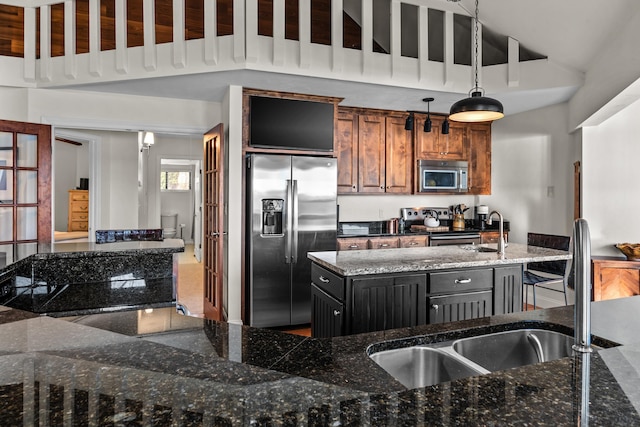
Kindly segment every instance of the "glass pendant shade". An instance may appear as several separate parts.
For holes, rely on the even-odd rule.
[[[454,121],[463,122],[480,122],[491,121],[501,119],[504,115],[503,105],[495,99],[483,96],[482,92],[478,91],[473,91],[470,97],[461,100],[452,105],[450,112],[449,119]]]

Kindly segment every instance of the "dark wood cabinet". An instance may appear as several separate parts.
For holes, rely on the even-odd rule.
[[[472,319],[489,316],[492,314],[492,293],[490,289],[486,291],[462,293],[429,297],[427,303],[429,311],[429,322],[430,324]]]
[[[311,288],[311,294],[313,318],[311,325],[311,332],[313,337],[324,338],[343,335],[343,304],[338,300],[322,290],[312,283]]]
[[[523,265],[511,266],[498,268],[494,268],[493,310],[494,315],[504,314],[522,311]]]
[[[432,125],[431,132],[424,132],[424,124],[426,120],[426,116],[420,115],[416,115],[414,126],[413,134],[415,142],[415,160],[434,160],[438,159],[447,160],[466,160],[467,156],[465,142],[465,125],[461,123],[449,122],[449,134],[442,134],[442,124],[446,118],[439,116],[431,115]]]
[[[419,272],[342,277],[314,263],[312,267],[313,296],[312,317],[312,336],[332,336],[382,330],[426,324],[447,322],[522,311],[522,265],[512,265],[503,267],[473,268],[427,272]]]
[[[356,278],[351,282],[352,294],[352,306],[350,333],[360,333],[426,324],[425,300],[426,296],[426,276],[422,273],[412,275],[399,275],[379,277]]]
[[[592,262],[593,296],[593,300],[596,301],[620,298],[631,296],[640,295],[640,261],[629,261],[624,259],[611,257],[593,257]]]
[[[467,140],[465,144],[468,146],[469,176],[469,193],[476,195],[491,195],[491,123],[474,123],[467,126]]]
[[[359,174],[358,189],[358,193],[384,193],[386,173],[385,164],[385,144],[386,124],[385,117],[381,115],[360,115],[358,121],[358,176]]]
[[[342,194],[358,193],[358,115],[351,112],[340,111],[337,115],[335,138],[335,144],[337,155],[337,168],[338,172],[337,179],[338,192]]]
[[[380,194],[384,193],[411,194],[413,189],[413,146],[411,132],[404,129],[405,118],[397,113],[394,115],[384,111],[347,108],[340,108],[337,117],[337,125],[335,135],[338,160],[338,194]]]
[[[412,192],[413,180],[413,175],[412,160],[413,156],[412,149],[411,132],[405,129],[405,118],[401,117],[386,117],[386,124],[385,155],[385,165],[386,169],[385,182],[387,193],[394,193],[409,194]]]
[[[500,233],[498,232],[500,231],[481,231],[480,234],[481,244],[493,244],[498,243]],[[504,235],[505,243],[508,242],[508,232],[504,232]]]

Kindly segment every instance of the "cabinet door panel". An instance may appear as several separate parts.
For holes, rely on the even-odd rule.
[[[487,195],[491,194],[491,125],[486,122],[481,124],[474,124],[470,125],[467,131],[469,150],[469,193],[479,195]]]
[[[359,159],[358,170],[359,178],[358,182],[359,192],[364,193],[385,193],[385,120],[384,116],[370,115],[360,115],[358,123],[358,161]]]
[[[357,333],[420,325],[426,323],[426,311],[425,307],[426,295],[426,278],[425,274],[389,277],[354,279],[352,285],[353,293],[351,333]]]
[[[426,117],[422,116],[416,116],[414,124],[415,154],[415,159],[436,159],[441,157],[441,151],[439,144],[440,135],[443,119],[435,116],[431,116],[432,124],[432,128],[431,132],[425,133],[423,129]]]
[[[399,248],[399,242],[397,237],[380,237],[378,238],[372,238],[368,240],[368,249],[382,249]]]
[[[605,267],[601,269],[602,290],[601,297],[603,300],[620,298],[624,297],[633,296],[640,294],[639,283],[640,285],[640,270],[631,268],[630,269],[620,268],[609,268]]]
[[[344,307],[342,303],[324,292],[312,283],[311,289],[312,301],[312,316],[311,333],[313,338],[325,338],[343,335],[343,311]]]
[[[494,269],[494,281],[495,279],[494,289],[493,314],[503,314],[522,311],[522,292],[523,288],[522,281],[522,265],[499,268]]]
[[[405,119],[401,117],[387,117],[386,122],[386,160],[385,164],[386,170],[386,193],[398,193],[411,194],[412,188],[412,178],[413,174],[412,163],[412,150],[411,131],[405,130]]]
[[[429,312],[429,323],[440,323],[484,317],[492,315],[492,291],[484,291],[482,292],[477,292],[433,297],[429,297],[427,301],[427,305]]]
[[[335,133],[337,157],[337,165],[338,175],[337,179],[338,187],[338,193],[343,194],[354,193],[358,191],[358,117],[356,113],[339,112],[337,119],[337,128]]]

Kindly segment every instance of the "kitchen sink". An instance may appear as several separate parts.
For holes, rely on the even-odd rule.
[[[449,354],[444,351],[426,346],[415,346],[378,352],[371,355],[371,359],[407,388],[419,388],[453,380],[482,374],[483,372],[473,368],[453,355]]]
[[[537,363],[554,360],[572,355],[572,345],[574,341],[574,337],[553,331],[534,329],[525,329],[497,333],[461,339],[453,342],[452,348],[459,355],[491,371],[497,371]]]
[[[458,379],[532,364],[545,362],[571,356],[574,337],[560,333],[541,329],[521,329],[510,331],[493,333],[443,342],[406,347],[370,353],[370,358],[407,388],[418,388]]]
[[[485,247],[481,246],[476,249],[477,252],[497,252],[497,249],[495,248]]]

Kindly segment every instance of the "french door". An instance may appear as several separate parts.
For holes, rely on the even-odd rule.
[[[38,243],[51,243],[51,129],[48,125],[0,120],[0,267],[36,252]]]
[[[204,256],[204,312],[205,318],[215,320],[223,320],[223,270],[224,266],[223,257],[224,240],[226,235],[224,228],[224,150],[223,125],[219,124],[204,135],[204,198],[203,202],[204,210],[204,227],[203,234]]]

